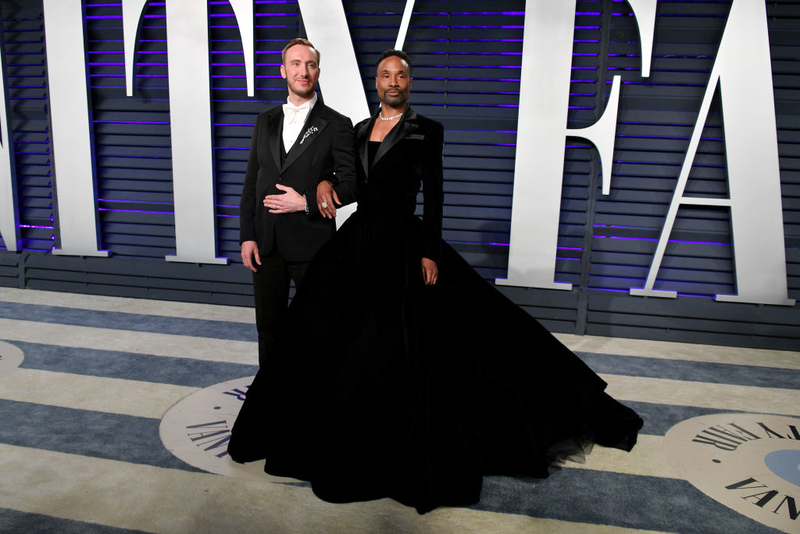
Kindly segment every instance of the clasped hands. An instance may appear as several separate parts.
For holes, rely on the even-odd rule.
[[[273,214],[283,214],[304,211],[306,207],[306,198],[291,187],[278,184],[275,186],[285,193],[267,195],[263,201],[264,206]],[[335,218],[336,214],[336,205],[341,206],[341,202],[331,183],[326,180],[324,180],[319,183],[316,194],[318,210],[323,217],[331,219]]]
[[[263,201],[264,206],[269,209],[269,212],[273,214],[283,214],[304,211],[306,206],[306,198],[291,187],[278,184],[276,184],[277,189],[286,192],[282,194],[275,194],[267,195]]]
[[[270,213],[277,214],[291,213],[306,210],[306,198],[298,193],[292,187],[276,184],[277,188],[285,193],[281,194],[267,195],[263,202],[265,207],[269,209]],[[336,217],[336,206],[342,206],[339,198],[331,183],[324,179],[318,185],[316,195],[319,212],[324,217],[331,219]],[[257,271],[257,265],[261,265],[258,249],[254,241],[242,243],[242,256],[245,266],[253,271]],[[421,265],[424,285],[435,285],[438,278],[438,267],[435,261],[428,258],[422,258]]]

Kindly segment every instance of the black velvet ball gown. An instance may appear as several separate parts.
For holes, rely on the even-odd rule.
[[[310,481],[316,495],[329,502],[348,502],[390,497],[423,513],[443,505],[464,505],[478,502],[485,473],[548,477],[548,466],[595,443],[630,450],[643,423],[635,412],[605,394],[606,383],[531,317],[479,276],[461,256],[441,239],[442,187],[442,126],[409,110],[382,143],[367,142],[374,117],[355,126],[361,158],[358,180],[358,209],[314,259],[289,309],[288,325],[267,364],[256,376],[234,426],[228,450],[233,460],[243,462],[265,458],[267,473]],[[439,274],[436,286],[423,285],[420,258],[437,259]],[[413,214],[421,183],[423,187],[424,209],[422,221]]]

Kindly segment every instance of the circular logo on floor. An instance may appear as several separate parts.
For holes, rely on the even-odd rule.
[[[227,447],[233,425],[244,400],[245,395],[254,377],[251,376],[232,380],[205,388],[186,397],[171,407],[161,420],[159,431],[162,442],[169,451],[180,459],[193,466],[216,474],[262,480],[270,477],[263,470],[264,460],[242,464],[234,463],[227,454]]]
[[[730,413],[703,416],[685,420],[671,428],[665,436],[665,452],[669,460],[681,475],[701,491],[723,504],[761,523],[786,532],[797,532],[800,527],[800,419],[783,416],[743,413]]]
[[[21,364],[24,359],[24,354],[22,350],[11,344],[0,341],[0,376],[5,376],[21,365]]]

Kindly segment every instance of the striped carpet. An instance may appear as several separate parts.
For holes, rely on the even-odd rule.
[[[306,483],[269,477],[257,480],[211,474],[186,463],[169,453],[158,437],[161,418],[177,402],[202,388],[255,373],[257,357],[252,309],[0,288],[0,532],[147,532],[170,533],[211,532],[597,532],[778,532],[715,501],[681,478],[663,453],[664,435],[674,425],[691,417],[726,412],[748,412],[800,416],[800,353],[568,335],[558,336],[608,382],[610,394],[634,408],[646,420],[638,445],[630,455],[597,446],[584,464],[569,463],[546,480],[500,477],[487,477],[480,504],[469,508],[443,508],[423,516],[391,500],[333,506],[315,498]],[[3,367],[21,350],[24,359],[18,368]]]

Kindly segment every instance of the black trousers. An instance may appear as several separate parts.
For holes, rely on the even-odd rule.
[[[290,262],[285,259],[274,247],[272,252],[265,257],[261,257],[262,263],[257,272],[253,274],[253,282],[255,302],[256,321],[259,343],[259,368],[264,368],[273,346],[277,335],[282,329],[287,313],[290,284],[293,280],[296,288],[300,286],[303,277],[310,263],[309,261],[299,262]]]

